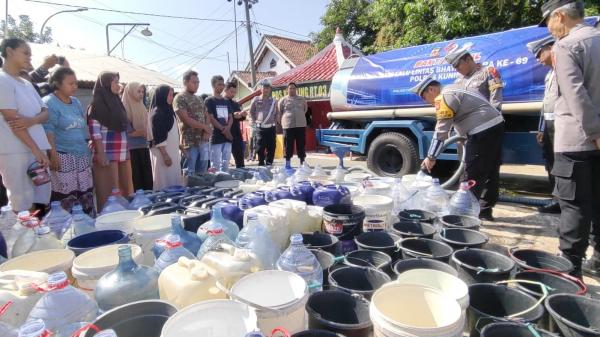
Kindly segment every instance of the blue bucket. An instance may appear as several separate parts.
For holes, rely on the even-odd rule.
[[[129,243],[129,238],[126,232],[118,230],[100,230],[78,236],[70,240],[67,244],[67,248],[73,251],[76,256],[92,249],[108,245]]]

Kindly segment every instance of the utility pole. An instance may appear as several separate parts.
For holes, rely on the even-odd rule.
[[[246,25],[248,38],[248,42],[250,59],[250,65],[252,82],[251,85],[253,88],[256,83],[256,70],[253,52],[252,35],[251,27],[250,22],[250,9],[249,0],[243,0],[245,8],[246,20]]]
[[[233,2],[234,16],[234,22],[235,38],[236,58],[236,69],[239,70],[239,58],[238,47],[238,43],[237,28],[238,30],[237,23],[237,13],[236,6],[235,2]]]
[[[8,2],[10,0],[5,0],[5,20],[4,33],[4,37],[5,39],[8,38]]]

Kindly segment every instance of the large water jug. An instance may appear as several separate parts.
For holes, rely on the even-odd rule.
[[[224,230],[218,222],[213,228],[207,232],[208,236],[206,240],[202,244],[196,256],[200,259],[209,251],[216,250],[218,251],[223,249],[222,245],[225,244],[232,246],[235,246],[235,243],[225,234]]]
[[[142,207],[152,204],[152,201],[145,195],[145,191],[142,189],[138,189],[140,190],[137,190],[133,199],[129,205],[129,209],[136,210],[137,210]]]
[[[195,259],[195,257],[190,251],[183,247],[183,245],[180,239],[179,235],[170,235],[164,240],[158,240],[158,244],[162,245],[166,248],[156,261],[154,267],[160,272],[172,264],[176,263],[180,257],[185,257],[189,259]]]
[[[13,211],[11,206],[3,206],[0,210],[0,232],[4,238],[6,245],[6,258],[10,258],[10,255],[15,242],[17,238],[17,232],[13,230],[17,221],[17,215]]]
[[[281,209],[287,214],[288,222],[288,233],[298,233],[319,231],[321,228],[320,222],[316,227],[316,220],[311,218],[311,216],[308,211],[308,207],[305,201],[286,199],[274,201],[269,203],[269,207],[272,209]]]
[[[48,226],[58,239],[61,239],[63,235],[67,230],[71,222],[72,217],[70,213],[64,209],[59,201],[53,201],[50,205],[50,210],[47,214],[42,220],[45,225]]]
[[[28,320],[41,319],[45,324],[46,329],[59,336],[68,336],[74,331],[66,331],[71,324],[82,322],[93,322],[98,313],[98,306],[91,298],[81,291],[70,285],[67,276],[64,272],[59,272],[49,276],[47,286],[43,291],[46,292],[33,308],[29,315]]]
[[[480,206],[478,200],[475,196],[470,190],[471,188],[475,186],[476,182],[472,180],[468,181],[462,182],[461,181],[460,186],[458,191],[454,193],[450,200],[449,207],[449,214],[456,215],[466,215],[471,216],[478,217],[480,212]]]
[[[66,248],[61,241],[57,239],[53,232],[51,232],[49,227],[45,225],[42,225],[35,228],[36,236],[32,245],[27,253],[44,250],[51,249],[61,249]]]
[[[256,207],[253,207],[251,212],[257,215],[259,219],[267,228],[271,236],[279,251],[283,251],[289,244],[289,237],[291,233],[289,229],[289,222],[290,222],[288,213],[284,209],[272,207],[265,205],[261,205]],[[248,211],[244,215],[244,226],[247,225],[248,217],[247,218]]]
[[[112,195],[108,197],[107,201],[101,211],[100,215],[103,215],[116,212],[123,211],[127,210],[127,208],[122,205],[117,199],[116,196]]]
[[[199,238],[203,241],[207,239],[208,235],[208,231],[215,229],[217,224],[222,228],[227,236],[231,241],[235,241],[239,232],[239,228],[236,223],[230,220],[225,219],[222,213],[222,209],[225,205],[219,203],[212,207],[211,214],[211,220],[201,225],[198,229],[197,234]]]
[[[218,286],[230,289],[238,280],[247,275],[261,270],[261,263],[256,255],[250,250],[233,246],[229,244],[220,244],[220,250],[212,250],[205,253],[200,261],[206,268],[209,273],[216,278]]]
[[[125,209],[129,209],[130,204],[127,199],[123,196],[119,188],[113,188],[111,194],[111,196],[114,196],[118,203]]]
[[[119,263],[115,269],[101,277],[96,284],[95,295],[100,310],[105,311],[109,310],[115,307],[136,301],[154,299],[159,299],[158,286],[158,281],[159,273],[152,267],[138,265],[133,259],[130,245],[123,245],[118,249],[119,259]]]
[[[248,249],[254,253],[260,261],[263,270],[275,269],[277,260],[281,253],[273,241],[266,226],[261,222],[255,212],[248,215],[246,226],[239,232],[236,243],[239,247]]]
[[[323,278],[323,271],[319,262],[313,253],[304,246],[303,242],[303,238],[301,234],[292,234],[290,239],[291,243],[289,247],[280,257],[277,262],[277,269],[292,272],[304,278],[308,285],[311,293],[317,292],[322,290]]]
[[[96,230],[94,224],[95,220],[85,213],[81,205],[77,204],[72,207],[72,218],[71,223],[67,232],[63,235],[62,242],[66,245],[69,240],[78,236],[81,235],[93,232]]]
[[[44,273],[20,270],[10,270],[12,271],[0,272],[0,313],[5,308],[4,313],[0,315],[0,322],[16,328],[20,327],[25,321],[29,313],[42,295],[34,285],[46,283],[49,274]]]
[[[441,216],[447,214],[448,210],[449,202],[449,196],[444,189],[440,185],[439,179],[435,178],[432,181],[432,185],[426,189],[423,198],[423,205],[422,209],[435,213]]]
[[[195,233],[187,231],[183,228],[181,216],[177,214],[171,214],[171,231],[167,234],[161,237],[160,239],[166,239],[168,235],[173,234],[179,236],[183,246],[193,254],[196,254],[200,248],[203,242]],[[160,256],[164,250],[165,247],[160,245],[155,244],[152,248],[152,252],[157,259]]]
[[[18,213],[18,220],[13,229],[17,236],[17,238],[13,247],[11,255],[14,258],[26,254],[30,249],[34,242],[36,237],[35,228],[40,225],[38,218],[31,216],[28,211],[23,211]]]

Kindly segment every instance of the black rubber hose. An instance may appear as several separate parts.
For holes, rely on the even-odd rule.
[[[499,197],[499,201],[504,202],[521,204],[529,206],[544,206],[549,205],[552,201],[552,199],[537,199],[525,197],[516,196],[500,195]]]

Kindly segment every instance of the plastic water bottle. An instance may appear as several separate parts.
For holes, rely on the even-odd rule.
[[[180,257],[185,257],[189,259],[194,259],[196,258],[190,251],[183,247],[183,245],[180,239],[179,235],[169,235],[166,240],[157,240],[157,243],[165,246],[165,250],[163,252],[156,261],[154,267],[161,273],[164,269],[178,261]]]
[[[119,188],[113,188],[111,194],[111,196],[114,196],[119,204],[125,209],[129,209],[130,204],[126,198],[124,198]]]
[[[129,209],[136,210],[137,210],[142,207],[152,204],[152,201],[146,196],[144,190],[142,189],[138,189],[140,190],[137,190],[133,199],[129,205]]]
[[[188,231],[184,229],[182,223],[181,216],[177,214],[171,214],[171,231],[167,234],[158,239],[166,240],[169,235],[178,235],[184,247],[193,254],[197,254],[197,253],[201,246],[203,241],[194,233]],[[159,258],[165,248],[164,246],[155,243],[152,249],[155,258]]]
[[[241,248],[245,248],[250,250],[258,257],[262,264],[263,270],[275,269],[277,260],[280,256],[280,252],[274,242],[266,226],[260,222],[258,216],[254,213],[247,214],[247,224],[240,232],[235,243]]]
[[[29,211],[24,211],[20,212],[19,211],[17,224],[15,225],[14,230],[17,234],[17,238],[13,247],[12,251],[11,256],[14,257],[20,256],[27,253],[35,242],[36,234],[34,228],[40,225],[39,219],[30,215]]]
[[[72,217],[70,213],[64,209],[59,201],[53,201],[50,205],[50,210],[46,216],[42,219],[44,224],[49,227],[51,231],[55,234],[58,239],[61,239],[63,235],[67,230],[71,222]]]
[[[17,215],[13,211],[11,206],[4,206],[0,208],[0,232],[4,238],[6,244],[6,248],[7,254],[6,258],[10,258],[10,255],[15,242],[17,238],[17,232],[13,230],[17,221]]]
[[[224,233],[224,229],[219,224],[215,224],[214,228],[207,232],[208,236],[206,240],[204,241],[197,254],[197,258],[201,260],[205,253],[214,250],[222,250],[221,245],[226,244],[233,246],[236,244]]]
[[[63,236],[62,241],[65,246],[71,239],[81,235],[93,232],[96,230],[94,224],[95,224],[95,220],[86,214],[83,210],[82,205],[77,204],[72,207],[72,218],[71,223],[68,230]]]
[[[439,215],[445,215],[448,211],[449,197],[445,190],[440,185],[439,179],[433,178],[431,186],[427,188],[423,197],[423,209],[429,211],[433,212]]]
[[[108,199],[101,212],[100,215],[103,215],[115,212],[124,211],[128,209],[122,205],[118,200],[116,196],[112,195],[108,197]]]
[[[475,181],[471,180],[471,181],[460,182],[460,186],[458,191],[454,193],[450,200],[449,207],[449,214],[456,215],[464,215],[478,217],[480,212],[480,205],[478,200],[475,196],[470,190],[475,185]]]
[[[36,236],[32,245],[27,253],[44,250],[51,249],[63,249],[64,247],[61,241],[57,239],[53,232],[51,232],[49,227],[43,224],[35,228]]]
[[[27,321],[38,319],[42,320],[45,324],[45,329],[59,336],[62,336],[73,331],[66,331],[68,326],[81,322],[90,322],[94,321],[98,313],[98,307],[94,301],[87,295],[80,290],[70,286],[67,276],[64,272],[59,272],[49,276],[46,289],[42,289],[46,293],[40,298],[31,311],[28,317]]]
[[[407,209],[411,209],[411,196],[413,196],[403,185],[400,178],[395,178],[394,183],[392,189],[391,196],[393,200],[393,215],[396,216],[402,211]],[[416,195],[416,191],[414,194]]]
[[[208,235],[208,231],[215,229],[217,224],[222,228],[231,241],[235,241],[239,233],[239,228],[235,222],[227,219],[223,217],[222,212],[223,204],[219,203],[212,207],[211,214],[211,219],[199,227],[197,233],[198,237],[203,241],[207,240]]]
[[[50,336],[50,332],[46,328],[44,321],[40,319],[36,319],[28,322],[21,326],[18,333],[18,337],[41,337]]]
[[[306,282],[311,293],[317,292],[322,290],[323,278],[323,273],[321,265],[313,253],[304,246],[303,242],[303,238],[301,234],[292,234],[290,238],[291,244],[283,253],[279,258],[277,262],[277,269],[292,272],[302,277]]]

